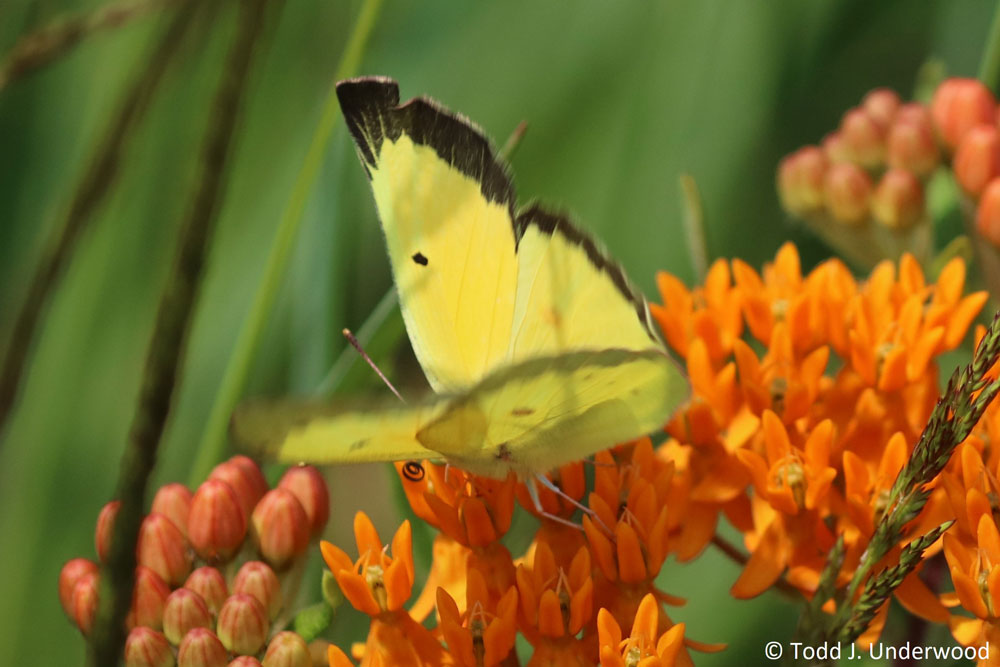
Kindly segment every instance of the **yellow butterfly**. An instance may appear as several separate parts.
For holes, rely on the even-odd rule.
[[[504,478],[513,470],[522,480],[660,428],[688,394],[688,383],[655,334],[645,301],[622,272],[592,240],[563,217],[533,205],[516,212],[514,187],[483,134],[465,119],[422,97],[400,105],[398,84],[387,78],[361,78],[339,82],[336,93],[370,182],[385,235],[402,312],[412,347],[436,395],[416,404],[358,401],[323,406],[305,403],[247,403],[234,414],[233,431],[236,441],[282,461],[324,463],[442,459],[476,474]]]

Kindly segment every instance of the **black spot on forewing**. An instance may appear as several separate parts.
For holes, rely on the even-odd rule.
[[[515,417],[522,416],[529,416],[534,413],[534,409],[527,407],[520,407],[512,409],[510,414]]]
[[[349,451],[352,452],[365,448],[368,444],[369,441],[366,439],[356,441],[349,446]]]
[[[412,257],[413,261],[418,264],[422,266],[428,266],[428,260],[426,256],[419,252],[416,252]]]

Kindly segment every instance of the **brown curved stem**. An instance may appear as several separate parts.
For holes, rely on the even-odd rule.
[[[728,557],[734,562],[741,566],[745,566],[749,559],[748,555],[744,553],[734,545],[716,533],[712,539],[712,544]],[[788,599],[794,602],[803,602],[803,596],[801,592],[786,580],[779,577],[771,587],[776,590]]]
[[[135,547],[143,512],[147,483],[155,464],[157,451],[170,409],[179,371],[183,364],[186,343],[212,234],[224,194],[232,148],[255,46],[264,24],[266,0],[245,0],[240,3],[239,26],[220,82],[202,146],[202,164],[187,213],[182,222],[174,263],[161,299],[146,361],[138,405],[123,457],[116,496],[122,504],[115,522],[109,563],[103,568],[99,613],[89,654],[89,665],[114,665],[120,663],[125,637],[125,618],[131,602],[136,562]]]
[[[69,51],[87,37],[101,31],[121,26],[173,4],[177,4],[187,0],[125,0],[100,7],[88,13],[59,19],[35,31],[21,37],[0,64],[0,91],[17,78],[48,64]]]
[[[75,250],[77,241],[113,188],[120,172],[124,153],[135,129],[139,124],[154,97],[182,37],[191,21],[192,12],[188,6],[179,12],[144,67],[122,99],[115,114],[95,148],[60,223],[56,225],[54,234],[47,243],[37,264],[26,294],[15,319],[10,339],[0,369],[0,435],[15,403],[21,380],[39,322],[51,294]]]

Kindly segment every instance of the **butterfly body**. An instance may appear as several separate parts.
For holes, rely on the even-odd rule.
[[[420,97],[400,105],[397,84],[386,78],[366,78],[341,82],[336,92],[372,187],[411,344],[436,396],[408,405],[377,403],[334,406],[318,412],[314,406],[253,403],[238,410],[233,422],[236,439],[288,461],[337,462],[441,458],[477,474],[503,478],[511,472],[526,477],[660,428],[687,393],[687,382],[656,337],[644,299],[597,244],[563,217],[533,204],[516,213],[514,187],[483,134],[469,122]]]

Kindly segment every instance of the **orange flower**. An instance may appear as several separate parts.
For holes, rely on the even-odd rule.
[[[1000,533],[992,516],[984,513],[978,518],[975,544],[967,545],[950,533],[944,536],[944,549],[957,597],[963,607],[975,615],[975,619],[959,616],[953,616],[950,623],[952,634],[958,642],[966,646],[979,645],[983,642],[1000,640],[1000,627],[997,622],[1000,609]]]
[[[794,244],[786,243],[779,249],[773,264],[765,265],[762,277],[747,264],[737,259],[732,260],[734,278],[740,293],[743,312],[749,329],[753,336],[766,345],[770,345],[772,334],[776,325],[783,322],[787,324],[791,340],[797,352],[813,349],[824,328],[821,320],[823,313],[812,298],[801,273],[800,259]]]
[[[396,463],[404,479],[404,490],[415,514],[455,540],[470,547],[486,547],[500,539],[510,527],[513,514],[516,482],[513,476],[503,481],[473,475],[453,466],[438,465],[425,460],[421,465],[425,473],[422,478],[412,480],[401,472],[406,463]]]
[[[594,492],[590,493],[589,504],[595,515],[584,517],[583,524],[591,550],[600,568],[609,581],[621,581],[628,584],[653,581],[667,555],[669,507],[665,504],[673,474],[673,466],[654,457],[650,440],[646,438],[636,442],[627,462],[616,465],[609,452],[601,452],[595,457],[597,468],[595,473]],[[614,535],[613,543],[606,531],[612,531]]]
[[[657,273],[657,283],[664,305],[650,304],[650,312],[661,328],[668,343],[683,357],[688,357],[688,346],[697,339],[705,343],[711,360],[718,361],[730,355],[734,341],[742,335],[743,323],[740,313],[740,295],[732,286],[729,268],[724,260],[716,260],[707,274],[704,287],[689,290],[675,277],[663,272]]]
[[[987,295],[984,291],[961,298],[965,277],[965,266],[960,258],[953,259],[943,269],[936,285],[926,286],[920,266],[910,254],[904,254],[900,261],[898,282],[892,262],[883,262],[875,268],[866,286],[852,303],[850,309],[850,360],[853,368],[870,386],[877,386],[882,391],[895,391],[922,378],[933,356],[956,347],[964,337],[970,325],[985,303]]]
[[[756,492],[778,510],[790,515],[795,515],[801,510],[817,510],[826,498],[831,483],[836,476],[836,470],[829,465],[830,451],[834,429],[832,421],[824,420],[811,430],[802,449],[793,446],[785,426],[773,411],[765,410],[762,417],[763,438],[766,449],[766,459],[751,449],[738,450],[737,455],[747,467],[752,477]]]
[[[809,590],[815,586],[827,552],[833,543],[833,538],[823,520],[822,510],[826,507],[828,491],[837,471],[828,465],[833,431],[832,421],[823,421],[809,433],[802,448],[793,448],[786,428],[772,411],[765,411],[762,420],[767,459],[749,449],[738,450],[737,454],[751,473],[756,494],[752,500],[755,530],[745,533],[745,542],[752,555],[730,593],[739,598],[754,597],[775,582],[787,566],[792,566],[788,579],[794,584]]]
[[[387,665],[416,666],[445,664],[446,655],[439,642],[403,609],[403,604],[409,599],[414,579],[410,522],[404,521],[393,537],[390,556],[384,548],[370,519],[362,511],[355,515],[354,529],[360,559],[354,561],[342,550],[328,542],[321,542],[321,550],[325,561],[338,582],[345,597],[356,608],[372,618],[361,667]]]
[[[684,624],[671,625],[664,633],[660,630],[659,607],[654,595],[650,593],[643,597],[636,612],[629,637],[623,639],[621,627],[613,615],[603,608],[599,611],[597,620],[600,649],[600,663],[602,667],[624,667],[636,665],[643,667],[665,667],[694,665],[684,645]]]
[[[597,564],[600,576],[595,576],[595,600],[598,606],[605,607],[623,625],[631,624],[641,599],[646,593],[654,592],[659,599],[674,604],[683,604],[683,600],[657,590],[653,584],[667,555],[672,509],[668,503],[673,477],[673,466],[656,457],[649,439],[643,438],[628,446],[613,450],[622,458],[617,464],[610,451],[597,454],[594,489],[589,498],[589,506],[595,514],[583,517],[583,525],[592,558]]]
[[[444,586],[453,598],[464,604],[464,586],[468,571],[477,570],[485,574],[493,605],[514,583],[514,565],[509,551],[499,540],[511,526],[517,482],[513,476],[503,481],[472,475],[453,466],[438,465],[425,461],[422,465],[426,475],[419,479],[411,479],[402,472],[403,464],[396,464],[404,479],[404,490],[415,513],[436,528],[453,542],[435,543],[447,557],[439,568],[436,564],[428,582],[429,590],[425,590],[415,607],[415,612],[420,618],[428,612],[437,586]]]
[[[874,531],[875,526],[888,506],[891,489],[908,456],[906,443],[902,433],[898,432],[889,440],[877,469],[873,473],[860,457],[849,451],[844,454],[845,498],[849,519],[839,523],[848,549],[842,574],[853,571]],[[894,593],[898,601],[911,612],[936,623],[947,623],[948,612],[920,577],[919,568],[906,577]],[[942,512],[943,494],[935,493],[907,534],[912,537],[925,534],[948,519],[948,514]],[[886,559],[886,566],[898,564],[899,552],[897,548]],[[940,547],[931,546],[925,553],[925,558],[939,551]],[[871,640],[877,639],[877,633]]]
[[[780,416],[785,423],[790,423],[804,416],[816,400],[829,356],[829,349],[825,346],[815,349],[800,361],[795,358],[789,325],[780,321],[772,327],[769,348],[763,359],[759,360],[748,344],[738,340],[734,347],[736,363],[747,405],[754,414],[760,414],[765,410],[770,410]]]
[[[741,517],[750,517],[745,491],[750,479],[743,465],[735,456],[735,451],[745,445],[758,428],[759,419],[742,406],[742,393],[736,380],[736,365],[731,361],[715,373],[706,346],[700,339],[690,343],[687,361],[688,374],[692,387],[692,399],[688,406],[676,414],[665,430],[675,437],[657,449],[657,457],[673,464],[675,473],[671,481],[667,505],[671,508],[669,526],[671,535],[678,537],[673,547],[679,560],[686,561],[697,555],[712,539],[720,512],[725,512],[732,522],[742,529],[750,527]]]
[[[533,663],[541,665],[574,664],[585,662],[588,651],[577,637],[593,620],[593,585],[590,555],[586,547],[580,547],[566,571],[558,565],[552,551],[543,541],[536,547],[531,568],[522,563],[517,570],[517,585],[520,595],[524,634],[535,648]]]
[[[537,511],[531,498],[526,484],[518,484],[516,493],[519,503],[541,521],[533,543],[525,557],[526,560],[533,557],[533,551],[538,544],[545,543],[552,551],[558,565],[568,567],[578,549],[587,542],[578,525],[574,525],[551,518],[558,517],[568,520],[578,511],[578,506],[573,504],[568,498],[581,502],[587,490],[583,461],[577,461],[563,466],[548,474],[548,478],[569,498],[560,495],[532,479],[529,483],[534,483],[542,509],[548,516]]]
[[[439,533],[434,539],[430,569],[423,589],[418,598],[410,609],[411,616],[421,622],[433,611],[437,602],[438,590],[443,589],[454,599],[464,602],[466,598],[467,576],[469,569],[469,559],[473,552],[469,548],[445,535]]]
[[[490,598],[484,577],[476,570],[469,570],[466,607],[469,611],[461,612],[454,599],[442,588],[437,589],[437,606],[440,617],[439,628],[457,664],[467,667],[488,667],[499,664],[509,655],[515,644],[518,598],[517,587],[512,587],[502,596],[494,609],[488,607]]]

